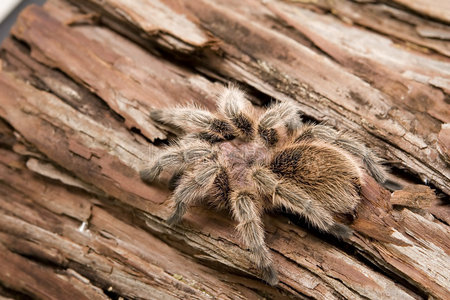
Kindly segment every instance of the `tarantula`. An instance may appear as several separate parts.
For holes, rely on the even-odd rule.
[[[179,222],[190,206],[206,200],[217,207],[230,209],[237,224],[236,228],[242,239],[251,252],[264,280],[275,286],[278,280],[264,237],[262,212],[282,208],[300,215],[318,229],[340,237],[351,235],[351,229],[335,220],[338,214],[352,214],[359,201],[359,189],[364,180],[363,164],[378,182],[383,183],[386,178],[385,172],[380,165],[380,159],[369,149],[354,137],[325,125],[317,125],[302,123],[297,106],[285,102],[275,104],[262,113],[255,111],[242,91],[234,87],[225,88],[218,98],[218,112],[214,113],[191,106],[152,111],[151,118],[159,124],[185,133],[177,143],[168,147],[145,169],[141,171],[141,178],[147,182],[152,182],[159,177],[164,168],[171,168],[173,175],[174,190],[171,197],[175,206],[173,213],[166,221],[171,225]]]

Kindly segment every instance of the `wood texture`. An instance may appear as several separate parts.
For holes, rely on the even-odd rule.
[[[49,0],[42,8],[34,5],[23,10],[9,37],[2,43],[0,82],[0,248],[0,296],[8,298],[25,297],[55,299],[74,297],[78,299],[138,298],[151,299],[307,299],[447,299],[450,290],[449,169],[450,78],[449,21],[444,0],[428,7],[425,2],[396,1],[392,4],[380,1],[195,1]],[[233,222],[226,211],[212,211],[206,207],[193,207],[179,226],[169,227],[164,221],[172,211],[166,187],[141,183],[138,172],[160,148],[163,140],[175,137],[148,119],[151,109],[193,102],[213,110],[216,93],[229,81],[241,84],[256,107],[273,100],[298,102],[307,120],[326,121],[337,128],[352,130],[385,159],[394,179],[407,187],[392,194],[369,179],[363,190],[357,218],[351,226],[356,232],[350,240],[340,241],[309,228],[297,216],[278,213],[265,216],[266,239],[280,275],[280,284],[274,288],[263,283],[248,251],[237,238]]]

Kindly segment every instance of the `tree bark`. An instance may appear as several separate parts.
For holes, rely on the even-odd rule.
[[[447,299],[450,291],[449,195],[450,191],[450,97],[450,18],[446,1],[435,1],[431,7],[423,1],[304,1],[202,0],[196,1],[50,0],[42,7],[30,6],[22,12],[9,37],[2,43],[0,85],[0,294],[4,298],[84,299],[134,298],[153,299],[310,299]],[[250,257],[250,253],[238,239],[229,213],[196,206],[187,213],[181,224],[170,228],[165,222],[172,209],[165,186],[145,185],[139,178],[139,171],[161,149],[162,141],[175,137],[152,122],[148,116],[152,109],[194,102],[214,111],[216,92],[230,81],[243,87],[256,107],[274,100],[298,102],[306,120],[328,123],[337,128],[352,131],[386,160],[392,180],[401,182],[406,188],[391,193],[370,179],[362,188],[356,220],[350,225],[356,233],[348,240],[341,241],[310,228],[295,216],[280,212],[265,215],[266,240],[281,278],[277,287],[266,286]]]

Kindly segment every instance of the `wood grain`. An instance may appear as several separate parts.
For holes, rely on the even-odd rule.
[[[51,0],[42,7],[30,6],[22,12],[9,37],[2,44],[0,82],[0,259],[4,271],[0,273],[0,297],[61,299],[73,297],[94,299],[123,298],[142,299],[420,299],[424,298],[447,299],[450,289],[449,201],[450,181],[448,145],[450,63],[446,31],[448,24],[445,14],[422,4],[351,1],[156,1],[134,2],[114,0],[65,1]],[[402,182],[405,188],[392,194],[369,178],[361,191],[362,201],[357,210],[357,217],[351,225],[355,233],[349,240],[341,241],[308,227],[296,216],[279,212],[264,216],[266,239],[280,276],[280,285],[271,288],[262,281],[248,251],[238,239],[229,213],[198,206],[190,209],[179,226],[170,227],[164,222],[172,210],[168,191],[163,185],[146,185],[139,178],[139,171],[174,135],[151,121],[148,115],[152,109],[194,102],[214,111],[216,93],[230,81],[238,83],[256,106],[272,101],[297,101],[307,120],[326,121],[337,128],[352,131],[383,156],[392,171],[392,179]]]

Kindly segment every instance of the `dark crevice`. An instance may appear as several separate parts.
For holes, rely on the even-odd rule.
[[[443,202],[449,205],[450,203],[450,195],[448,195],[445,193],[440,189],[432,183],[425,183],[425,185],[429,186],[434,192],[438,199],[439,199]]]
[[[301,300],[316,299],[313,297],[311,297],[303,294],[290,285],[284,282],[280,282],[279,286],[280,285],[282,285],[286,287],[282,289],[278,287],[278,290],[282,295],[288,299],[303,299]],[[253,288],[248,286],[243,286],[251,290],[255,293],[259,295],[262,299],[269,299],[278,300],[277,298],[273,298],[262,290],[256,289]]]
[[[353,247],[353,251],[348,254],[351,255],[359,261],[374,271],[381,274],[390,279],[395,283],[403,288],[403,290],[407,292],[413,296],[413,297],[418,296],[424,299],[429,299],[430,295],[426,291],[422,290],[417,286],[411,283],[396,273],[380,265],[373,262],[363,255],[357,250]]]
[[[17,139],[14,134],[14,129],[11,125],[11,124],[1,117],[0,118],[0,148],[4,148],[9,150],[12,151],[13,145],[17,143]]]
[[[384,164],[390,169],[394,170],[395,172],[399,172],[399,177],[404,178],[408,181],[412,181],[413,183],[429,185],[430,186],[435,186],[430,182],[425,182],[420,178],[419,174],[408,167],[405,162],[399,161],[386,161]],[[365,131],[376,140],[378,140],[391,147],[403,153],[407,153],[402,149],[397,145],[395,144],[386,137],[381,136],[369,131]],[[433,170],[432,166],[428,165],[427,162],[422,161],[420,158],[413,156],[414,159],[420,163]],[[391,152],[386,146],[384,148],[388,153]],[[394,171],[388,173],[391,173],[395,175]],[[435,169],[434,171],[438,173]]]
[[[120,293],[115,292],[111,289],[109,288],[105,288],[107,289],[103,289],[104,294],[110,298],[110,299],[115,300],[125,300],[130,298],[123,297],[125,296],[118,294]]]
[[[430,16],[425,15],[397,2],[382,0],[379,1],[387,6],[388,6],[410,13],[410,14],[422,19],[446,25],[450,25],[450,23]],[[351,1],[355,2],[354,0]]]
[[[8,299],[9,298],[17,300],[30,300],[34,299],[33,297],[26,294],[21,291],[18,291],[11,288],[4,286],[0,281],[0,296],[4,297]]]
[[[390,173],[401,179],[406,181],[412,184],[424,184],[420,177],[410,172],[406,169],[396,165],[396,164],[387,162],[389,163],[386,164],[389,165],[389,173]]]
[[[170,142],[168,141],[175,139],[177,138],[175,138],[169,139],[171,138],[163,139],[157,138],[151,143],[154,145],[158,147],[162,147],[170,145]]]
[[[51,269],[57,273],[61,273],[65,271],[65,268],[56,263],[39,256],[35,255],[28,254],[20,251],[20,250],[10,248],[6,245],[4,244],[5,247],[8,248],[11,252],[21,256],[22,257],[40,266],[42,266],[46,268]]]
[[[17,45],[18,49],[22,52],[27,53],[30,55],[32,50],[30,45],[24,41],[11,34],[10,37],[13,42]]]
[[[105,295],[112,299],[120,299],[121,296],[123,300],[124,299],[129,299],[124,296],[119,294],[119,291],[115,291],[114,288],[109,281],[98,276],[98,271],[91,269],[85,265],[74,261],[69,261],[69,267],[84,277],[88,279],[90,284],[102,290]]]
[[[156,140],[161,140],[159,138],[155,138],[155,140],[153,141],[152,141],[147,137],[143,134],[142,133],[140,129],[135,127],[131,127],[130,130],[133,133],[144,139],[146,142],[156,145]]]
[[[435,218],[437,220],[447,226],[450,226],[450,225],[446,220],[442,219],[439,217],[433,214],[433,215]],[[450,207],[448,208],[449,210],[450,208]]]

